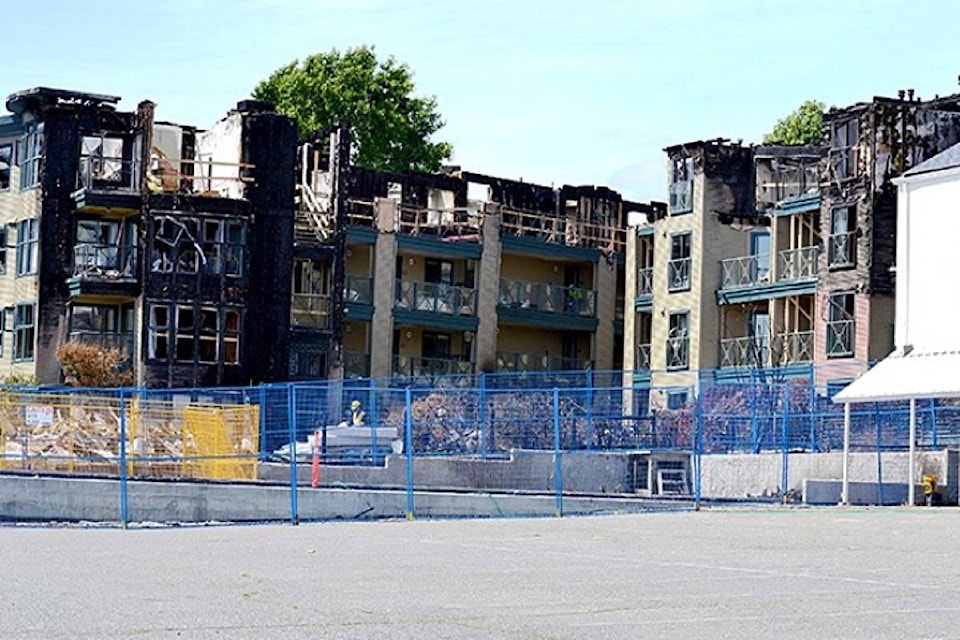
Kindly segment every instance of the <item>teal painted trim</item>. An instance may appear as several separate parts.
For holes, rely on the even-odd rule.
[[[624,321],[622,320],[614,319],[613,324],[614,334],[624,334]]]
[[[352,227],[347,229],[347,244],[372,245],[376,244],[377,234],[377,230],[359,227]]]
[[[394,309],[394,325],[420,326],[441,329],[468,331],[476,331],[478,326],[478,318],[474,316],[467,316],[396,309]]]
[[[498,319],[502,322],[506,322],[523,325],[565,330],[596,331],[599,322],[595,317],[573,316],[499,305],[497,305]]]
[[[439,237],[405,235],[397,234],[398,249],[424,253],[432,256],[474,259],[480,259],[482,251],[482,246],[479,242],[465,241],[445,241]]]
[[[728,382],[732,381],[745,382],[753,382],[758,381],[763,377],[770,379],[777,380],[803,378],[811,378],[813,367],[812,363],[795,363],[782,367],[761,369],[748,367],[732,367],[713,370],[710,378],[711,382]]]
[[[22,136],[25,131],[25,128],[21,120],[18,116],[0,116],[0,137],[6,138],[8,137],[13,138]]]
[[[801,196],[780,202],[774,211],[775,217],[788,216],[819,211],[821,204],[821,198],[820,194]]]
[[[372,321],[373,311],[373,305],[368,304],[346,303],[344,308],[345,320],[352,321],[363,321],[368,322]]]
[[[633,379],[634,383],[633,388],[635,391],[644,390],[650,390],[649,382],[651,381],[652,375],[651,370],[647,369],[641,369],[639,370],[634,370],[633,375]]]
[[[653,300],[652,295],[645,295],[639,297],[635,299],[635,311],[640,312],[651,312],[653,307]]]
[[[748,303],[797,295],[814,294],[817,288],[817,282],[815,278],[810,280],[774,283],[755,286],[726,289],[721,289],[716,292],[717,305]]]
[[[508,235],[502,235],[501,240],[502,250],[523,254],[555,259],[562,259],[595,262],[599,261],[601,254],[599,249],[588,247],[572,247],[559,244],[549,243],[533,238],[520,237]]]
[[[654,234],[654,230],[653,226],[644,226],[635,228],[635,232],[637,236],[646,236]]]

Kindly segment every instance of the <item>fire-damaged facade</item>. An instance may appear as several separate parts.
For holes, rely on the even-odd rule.
[[[127,353],[139,384],[154,386],[202,386],[286,379],[289,317],[290,264],[293,240],[296,128],[290,120],[257,102],[244,102],[208,131],[154,121],[154,104],[144,101],[132,112],[117,110],[118,97],[43,88],[14,93],[5,103],[11,115],[0,118],[0,219],[4,234],[4,269],[0,281],[3,373],[58,384],[62,376],[56,348],[66,341],[82,341],[117,347]]]
[[[628,202],[612,189],[590,186],[549,187],[450,169],[441,173],[392,173],[351,166],[351,137],[345,128],[298,141],[295,123],[262,102],[244,101],[208,130],[154,120],[154,104],[145,101],[132,111],[118,110],[119,97],[37,87],[7,99],[9,115],[0,117],[0,227],[4,236],[0,282],[0,373],[55,384],[64,381],[56,350],[67,341],[89,342],[123,349],[139,385],[183,387],[364,376],[422,380],[450,374],[613,368],[622,366],[626,216],[632,211],[648,214],[651,206]]]
[[[384,172],[349,165],[347,132],[339,131],[303,144],[300,150],[299,197],[292,299],[291,377],[314,377],[326,371],[330,376],[395,377],[418,380],[444,375],[620,367],[623,350],[624,246],[627,213],[633,209],[646,211],[649,206],[624,201],[619,193],[603,187],[551,187],[491,177],[451,168],[440,174]]]
[[[758,145],[749,147],[720,140],[677,145],[666,148],[669,202],[664,214],[633,221],[627,238],[627,296],[634,303],[626,325],[625,366],[628,384],[678,388],[676,405],[686,398],[705,368],[718,377],[756,376],[757,370],[770,369],[780,376],[809,375],[813,364],[819,386],[855,377],[872,361],[886,356],[893,348],[896,227],[896,191],[891,179],[960,141],[960,95],[922,101],[903,91],[898,98],[878,98],[824,114],[821,143],[803,146]]]

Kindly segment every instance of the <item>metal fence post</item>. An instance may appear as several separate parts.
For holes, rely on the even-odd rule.
[[[119,496],[119,511],[121,528],[126,529],[129,521],[128,506],[128,492],[127,449],[126,445],[127,435],[127,416],[125,390],[121,387],[119,391],[120,413],[120,431],[119,454],[120,467],[119,472],[120,481]]]
[[[874,402],[874,413],[876,433],[877,461],[877,501],[878,505],[884,505],[883,494],[882,469],[882,417],[879,403]]]
[[[258,451],[261,462],[266,461],[267,453],[266,426],[266,414],[267,410],[266,403],[266,388],[264,384],[259,384],[259,438]]]
[[[936,399],[932,398],[929,400],[930,408],[931,430],[931,444],[934,449],[938,448],[938,428],[936,410]]]
[[[562,517],[563,509],[563,484],[562,461],[562,450],[560,420],[559,389],[554,388],[552,401],[553,417],[554,439],[554,462],[555,484],[556,497],[555,498],[555,517]]]
[[[486,395],[486,373],[481,371],[479,375],[479,387],[478,391],[479,399],[479,407],[478,412],[480,436],[480,450],[482,459],[486,459],[487,453],[487,429],[486,420],[487,416]]]
[[[789,451],[790,447],[789,430],[790,418],[791,414],[790,407],[791,396],[789,383],[783,383],[783,392],[782,433],[781,437],[782,441],[782,475],[781,479],[782,495],[782,500],[785,505],[788,501],[789,487]]]
[[[412,406],[412,389],[408,386],[405,390],[405,409],[404,413],[405,419],[405,443],[404,447],[405,451],[406,499],[406,517],[408,521],[413,521],[415,512],[413,461],[413,429]]]
[[[586,448],[589,450],[593,448],[594,432],[594,377],[592,369],[586,370],[586,403],[587,419]]]
[[[291,511],[290,516],[291,524],[295,525],[299,524],[297,461],[297,453],[296,449],[297,439],[296,394],[296,386],[291,384],[287,386],[288,396],[288,405],[287,409],[288,419],[290,462],[290,507]]]
[[[703,387],[702,380],[698,375],[696,388],[696,404],[694,448],[694,497],[695,509],[699,510],[701,506],[701,490],[703,435],[703,402],[702,397]]]
[[[377,452],[377,422],[376,413],[377,409],[376,400],[376,385],[375,378],[370,377],[369,402],[369,411],[366,417],[366,421],[370,427],[371,441],[371,465],[375,467],[378,463]]]

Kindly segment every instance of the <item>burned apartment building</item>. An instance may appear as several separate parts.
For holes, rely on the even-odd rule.
[[[56,384],[63,380],[56,349],[66,341],[83,341],[118,347],[127,353],[139,384],[151,386],[203,386],[286,379],[288,362],[290,269],[293,241],[296,129],[291,121],[260,102],[245,101],[208,131],[154,121],[154,104],[145,101],[129,112],[118,110],[119,97],[37,87],[11,95],[5,102],[10,115],[0,117],[0,229],[4,237],[0,283],[1,372]]]
[[[4,237],[0,283],[0,373],[56,384],[64,381],[57,355],[58,345],[75,340],[122,348],[141,385],[182,387],[363,376],[424,380],[451,374],[609,368],[620,365],[623,339],[625,217],[630,210],[648,210],[605,187],[579,186],[550,187],[454,170],[436,174],[379,172],[351,165],[349,132],[344,129],[298,141],[295,124],[263,102],[244,101],[208,130],[154,120],[154,104],[145,101],[129,112],[118,109],[119,97],[37,87],[11,95],[7,101],[8,115],[0,117],[0,224]]]
[[[626,212],[637,206],[606,187],[551,187],[482,175],[452,168],[438,174],[385,172],[349,165],[345,130],[302,144],[292,310],[291,377],[311,377],[326,371],[330,376],[390,377],[422,381],[445,375],[608,368],[620,365],[623,332],[622,303],[625,285],[623,256]]]
[[[872,361],[888,354],[893,346],[896,226],[896,191],[890,179],[960,140],[958,95],[924,102],[903,94],[898,99],[882,98],[825,113],[821,144],[801,146],[760,145],[748,147],[723,141],[690,143],[666,148],[669,202],[665,213],[634,221],[627,236],[627,293],[634,306],[626,321],[625,359],[628,381],[635,386],[674,387],[678,407],[707,369],[712,378],[748,379],[766,369],[778,376],[809,376],[814,365],[816,383],[825,388],[856,376]]]

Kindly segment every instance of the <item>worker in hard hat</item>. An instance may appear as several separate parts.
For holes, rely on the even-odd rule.
[[[352,426],[361,426],[364,424],[365,416],[365,412],[361,409],[361,404],[359,400],[353,400],[351,404],[351,410],[352,414],[351,421]]]

